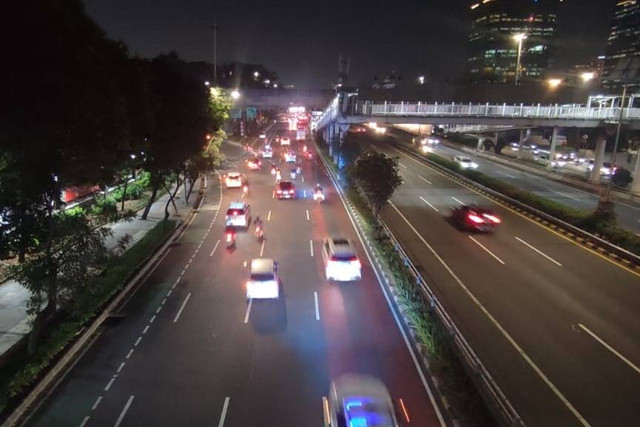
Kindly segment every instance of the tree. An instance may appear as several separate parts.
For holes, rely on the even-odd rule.
[[[368,201],[372,207],[375,215],[377,215],[393,194],[396,188],[403,182],[399,173],[398,158],[391,158],[382,153],[370,151],[365,151],[348,170],[348,175],[363,192]]]

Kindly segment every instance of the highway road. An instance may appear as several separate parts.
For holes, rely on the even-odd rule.
[[[125,317],[104,327],[94,343],[26,424],[36,426],[212,426],[323,426],[323,397],[328,395],[330,380],[348,372],[367,373],[381,378],[387,385],[395,402],[402,400],[413,426],[440,426],[439,410],[431,404],[429,383],[424,382],[396,320],[344,207],[316,160],[304,162],[303,178],[297,180],[298,201],[273,199],[274,180],[264,163],[261,171],[245,171],[252,187],[249,199],[254,219],[258,214],[263,219],[266,239],[261,245],[251,232],[239,233],[236,250],[227,250],[223,238],[225,207],[240,196],[240,190],[221,189],[217,179],[210,179],[202,207],[182,237],[166,251],[153,272],[121,310]],[[353,239],[363,265],[363,277],[359,283],[329,284],[324,279],[320,249],[322,239],[328,235],[345,236]],[[244,286],[250,260],[261,255],[279,260],[284,298],[280,301],[246,302]],[[309,198],[317,181],[329,190],[327,202],[319,206]]]
[[[465,151],[441,144],[433,147],[433,152],[450,159],[457,155],[464,155],[473,159],[479,166],[477,170],[485,174],[527,191],[577,209],[592,211],[597,207],[599,199],[598,195],[571,186],[534,173],[523,172],[513,167],[492,161],[484,157],[476,156]],[[636,233],[640,233],[640,206],[630,202],[616,201],[615,208],[618,223],[623,227]],[[408,143],[413,136],[404,131],[394,128],[390,136],[396,138],[398,142]]]
[[[379,140],[371,140],[371,146],[391,156],[399,156],[400,169],[404,182],[383,212],[383,217],[403,246],[421,269],[422,273],[480,358],[528,426],[637,426],[640,413],[640,276],[619,266],[512,211],[462,186]],[[493,208],[503,219],[503,223],[494,234],[471,234],[455,228],[445,219],[450,206],[461,203],[478,203]]]

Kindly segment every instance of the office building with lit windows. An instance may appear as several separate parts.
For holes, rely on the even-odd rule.
[[[520,66],[519,81],[536,80],[543,78],[549,66],[550,46],[556,33],[557,17],[557,9],[562,0],[474,0],[469,6],[472,17],[472,26],[469,38],[469,51],[468,66],[470,80],[475,83],[515,83],[519,43],[517,38],[519,33],[521,38]]]
[[[630,87],[640,88],[639,70],[640,66],[640,0],[618,0],[616,5],[605,52],[604,75],[602,83],[605,88],[613,89],[620,88],[625,82]]]

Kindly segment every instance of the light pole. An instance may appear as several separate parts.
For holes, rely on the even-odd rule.
[[[517,33],[512,36],[514,40],[518,43],[517,58],[516,70],[515,75],[515,85],[520,85],[521,58],[523,41],[527,36],[523,33]]]
[[[217,31],[219,28],[219,26],[216,22],[211,28],[213,29],[214,37],[214,56],[213,60],[214,72],[214,85],[217,84]]]
[[[603,197],[602,202],[606,205],[610,204],[610,197],[612,182],[615,171],[616,157],[620,134],[621,126],[623,115],[625,103],[625,99],[627,90],[627,83],[625,82],[623,86],[622,99],[621,98],[620,112],[616,130],[616,133],[611,162],[611,174],[604,193]]]

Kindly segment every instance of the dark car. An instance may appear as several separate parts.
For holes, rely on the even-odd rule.
[[[501,219],[494,213],[490,209],[481,207],[476,205],[464,205],[453,207],[451,212],[450,219],[455,225],[461,229],[483,232],[491,232],[497,225],[501,223]]]
[[[275,194],[278,199],[288,198],[289,199],[295,199],[296,197],[295,191],[295,187],[293,183],[289,181],[280,181],[276,186],[275,190]]]

